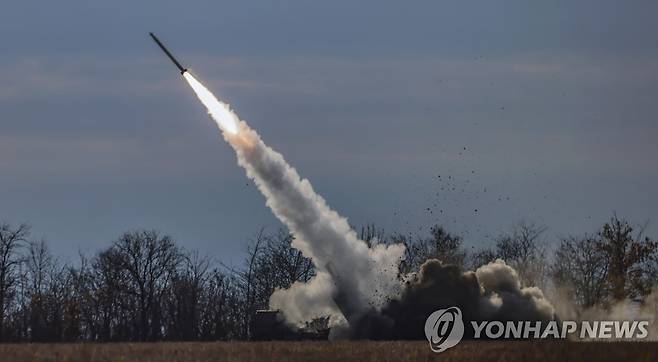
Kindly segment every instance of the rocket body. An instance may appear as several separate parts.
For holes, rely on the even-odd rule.
[[[174,57],[158,38],[151,32],[149,34],[152,38],[163,51],[170,59],[176,66],[180,71],[182,75],[183,74],[188,70],[182,66]]]

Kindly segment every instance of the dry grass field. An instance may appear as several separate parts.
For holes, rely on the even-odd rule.
[[[358,361],[426,361],[430,360],[453,361],[633,361],[658,361],[658,342],[633,342],[619,343],[605,342],[591,343],[547,342],[504,342],[464,341],[457,346],[441,354],[432,353],[425,342],[345,342],[223,342],[201,343],[133,343],[107,344],[10,344],[0,345],[0,361],[134,361],[138,362],[157,361]]]

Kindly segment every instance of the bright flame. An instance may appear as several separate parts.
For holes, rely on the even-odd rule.
[[[184,72],[183,75],[190,85],[201,102],[203,103],[212,119],[216,121],[221,130],[227,131],[232,134],[237,134],[238,130],[237,121],[237,115],[231,111],[229,105],[220,101],[202,84],[188,72]]]

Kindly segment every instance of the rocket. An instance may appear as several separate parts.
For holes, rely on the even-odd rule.
[[[188,71],[187,69],[182,66],[162,43],[152,32],[149,32],[149,34],[152,38],[163,51],[170,59],[176,66],[180,71],[181,75]]]

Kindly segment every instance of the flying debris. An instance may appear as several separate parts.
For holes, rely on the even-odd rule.
[[[149,34],[152,38],[163,51],[171,60],[177,67],[180,71],[182,75],[187,72],[187,69],[182,66],[162,43],[152,32],[149,32]]]

